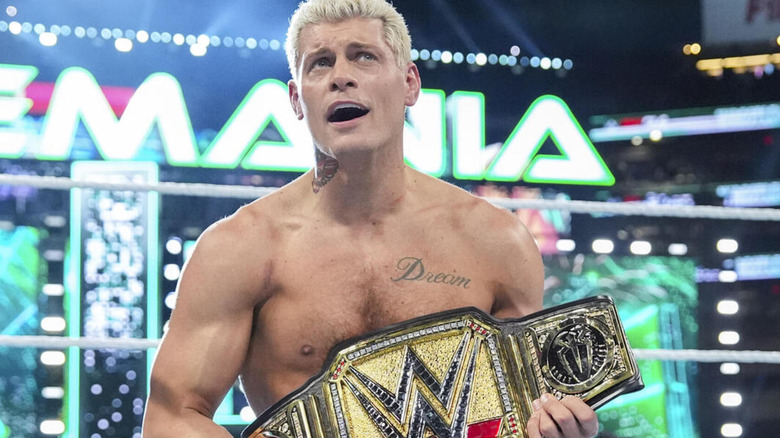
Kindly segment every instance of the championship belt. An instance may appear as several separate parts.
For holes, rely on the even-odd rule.
[[[532,401],[546,391],[559,398],[569,395],[578,396],[594,409],[623,393],[642,389],[643,383],[612,300],[608,297],[594,297],[547,309],[519,319],[499,320],[475,308],[459,309],[425,316],[391,326],[359,338],[343,342],[332,349],[321,373],[265,411],[241,433],[242,438],[278,437],[285,438],[447,438],[527,437],[525,425],[533,412]]]

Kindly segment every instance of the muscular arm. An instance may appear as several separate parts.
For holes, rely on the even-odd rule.
[[[231,437],[229,433],[211,420],[218,405],[237,377],[245,358],[251,334],[253,310],[260,296],[266,270],[257,265],[249,267],[250,261],[244,244],[245,236],[234,217],[212,227],[203,234],[179,281],[176,307],[154,362],[151,377],[151,383],[143,427],[143,438],[182,437]],[[258,260],[256,252],[251,258]]]

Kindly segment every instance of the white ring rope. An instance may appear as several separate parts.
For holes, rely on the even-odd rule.
[[[62,349],[73,346],[85,349],[102,349],[143,350],[157,348],[161,340],[151,339],[105,338],[83,337],[79,338],[52,336],[22,336],[0,335],[0,347],[15,347],[22,348],[26,347],[56,349]],[[655,349],[633,349],[636,359],[671,361],[690,361],[714,363],[721,362],[780,364],[780,351],[730,350],[695,350],[691,349],[683,350]]]
[[[664,217],[749,220],[754,221],[780,221],[780,209],[766,208],[737,208],[714,206],[677,206],[585,201],[552,200],[544,199],[518,199],[484,198],[495,205],[510,209],[525,209],[562,210],[574,213],[596,213]],[[66,190],[76,188],[86,188],[125,191],[153,191],[161,194],[223,198],[238,198],[251,199],[261,197],[276,191],[277,187],[261,187],[192,183],[174,183],[170,182],[150,183],[136,183],[102,182],[85,180],[81,181],[65,177],[18,175],[5,175],[0,175],[0,185],[26,186],[44,189]]]

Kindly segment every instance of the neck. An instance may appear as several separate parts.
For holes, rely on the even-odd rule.
[[[402,152],[398,156],[388,157],[380,153],[362,152],[347,154],[338,160],[323,153],[316,149],[317,165],[313,176],[312,189],[323,212],[337,221],[347,223],[380,221],[397,210],[407,191],[408,167],[404,164]]]

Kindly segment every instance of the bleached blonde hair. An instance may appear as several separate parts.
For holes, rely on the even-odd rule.
[[[306,26],[323,22],[336,23],[353,18],[379,19],[383,22],[384,37],[393,52],[399,68],[404,69],[411,59],[411,39],[404,19],[391,4],[384,0],[307,0],[301,2],[290,20],[285,46],[290,71],[293,79],[297,79],[297,68],[300,60],[299,39],[301,32]]]

